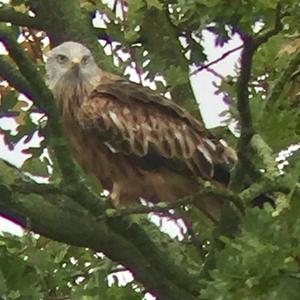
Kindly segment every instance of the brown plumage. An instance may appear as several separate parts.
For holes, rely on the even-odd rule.
[[[106,73],[97,67],[88,49],[80,44],[72,42],[67,42],[51,50],[47,64],[48,84],[58,99],[64,120],[65,129],[70,140],[71,147],[77,160],[87,173],[96,176],[104,188],[110,191],[112,199],[116,205],[136,201],[141,197],[153,202],[164,201],[169,202],[193,193],[198,189],[197,176],[213,180],[216,176],[215,170],[232,164],[236,159],[235,152],[216,139],[204,128],[202,124],[181,107],[151,90],[134,83],[123,80],[116,76]],[[200,199],[198,205],[207,214],[213,218],[217,218],[216,206],[220,206],[220,200]]]

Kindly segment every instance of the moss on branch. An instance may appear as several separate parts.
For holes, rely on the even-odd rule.
[[[141,233],[137,225],[133,224],[129,224],[131,228],[121,228],[131,236],[133,227],[136,235],[129,239],[127,235],[119,235],[119,230],[114,230],[114,225],[107,223],[105,219],[99,220],[92,216],[69,196],[55,186],[49,185],[42,185],[32,182],[23,181],[19,179],[10,188],[4,184],[0,184],[0,209],[5,212],[4,215],[8,215],[10,220],[15,221],[33,231],[49,238],[76,246],[87,247],[96,251],[105,253],[111,259],[123,265],[134,273],[137,280],[143,283],[146,289],[152,290],[163,299],[194,299],[194,297],[186,286],[196,282],[194,278],[189,278],[186,273],[167,258],[163,252],[155,252],[155,256],[150,256],[136,246],[148,240],[141,239]],[[120,226],[119,219],[115,219],[115,226]],[[182,280],[180,285],[176,279],[179,277],[178,271]],[[132,243],[133,238],[139,241],[139,243]],[[20,223],[20,217],[24,220]],[[172,270],[177,272],[172,274]],[[149,251],[154,250],[151,247]],[[190,279],[192,283],[188,283]],[[164,268],[160,267],[162,264]]]
[[[57,160],[64,179],[67,183],[79,184],[80,180],[77,170],[78,169],[69,154],[70,152],[67,142],[64,137],[61,119],[52,94],[47,87],[31,61],[24,53],[22,49],[15,39],[14,35],[7,27],[2,25],[0,28],[0,39],[3,43],[22,74],[26,79],[32,90],[34,90],[37,96],[34,100],[35,105],[45,111],[46,111],[49,117],[48,126],[51,133],[50,138],[51,143],[55,151]]]
[[[18,213],[25,216],[29,219],[30,230],[58,241],[66,242],[69,244],[82,247],[87,247],[96,251],[105,253],[108,257],[130,269],[135,275],[137,279],[144,283],[145,287],[151,290],[159,291],[160,296],[164,299],[195,299],[192,295],[179,288],[163,276],[163,274],[158,275],[155,267],[148,263],[145,257],[129,242],[109,229],[104,222],[97,221],[82,211],[82,208],[63,196],[54,196],[48,195],[47,197],[35,194],[24,195],[20,194],[16,194],[12,195],[4,186],[0,186],[0,193],[6,197],[1,197],[0,207],[9,209],[11,213]],[[176,296],[172,296],[172,292],[176,292]],[[160,280],[157,280],[157,276],[160,276]],[[3,191],[7,191],[6,195]],[[77,221],[80,220],[80,225]]]
[[[265,169],[266,175],[271,178],[275,178],[279,176],[279,170],[272,149],[266,143],[262,138],[260,135],[256,134],[252,136],[251,144],[252,148],[253,148],[261,159],[263,163],[263,165]]]
[[[32,100],[37,99],[37,94],[17,68],[8,60],[6,56],[2,55],[0,57],[0,75],[3,79],[4,77],[12,88],[13,87],[18,91],[23,94],[28,98]]]
[[[274,177],[270,179],[266,178],[260,182],[252,184],[251,186],[240,193],[239,196],[245,204],[251,204],[251,203],[255,198],[269,193],[273,193],[280,192],[285,194],[289,193],[291,189],[290,185],[284,176],[280,176],[282,177],[274,178]]]
[[[274,22],[274,28],[263,34],[257,36],[241,35],[244,42],[244,46],[241,57],[241,67],[237,89],[237,108],[239,113],[241,130],[241,135],[238,142],[237,148],[238,152],[239,162],[234,173],[231,184],[232,188],[236,190],[243,188],[245,178],[252,173],[255,174],[255,168],[249,154],[250,147],[249,146],[252,137],[255,133],[255,129],[252,122],[251,108],[249,102],[249,84],[251,77],[253,57],[258,47],[265,43],[273,36],[280,32],[282,28],[281,19],[284,15],[281,10],[281,5],[279,2],[275,10]]]
[[[16,169],[0,161],[1,165],[0,180],[0,209],[3,215],[25,227],[29,225],[31,230],[53,239],[78,246],[87,247],[97,251],[101,251],[113,260],[123,265],[132,271],[138,280],[143,283],[145,287],[156,292],[164,299],[193,299],[193,293],[198,292],[196,286],[192,289],[191,285],[196,285],[196,278],[191,277],[178,266],[162,251],[158,251],[155,246],[139,226],[123,218],[115,218],[108,222],[104,219],[99,220],[88,211],[78,204],[80,201],[74,199],[75,196],[80,197],[80,195],[71,193],[68,189],[62,189],[58,186],[47,184],[38,184],[23,175]],[[171,296],[175,290],[178,296]],[[159,275],[160,280],[156,280]]]

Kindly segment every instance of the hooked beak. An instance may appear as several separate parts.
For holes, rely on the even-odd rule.
[[[71,68],[70,66],[71,71],[75,74],[74,75],[78,76],[79,75],[80,67],[80,60],[77,58],[73,59],[71,62]]]

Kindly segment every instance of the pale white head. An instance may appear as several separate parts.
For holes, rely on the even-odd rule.
[[[97,78],[99,78],[101,71],[98,67],[89,49],[83,45],[79,43],[71,41],[67,41],[54,48],[47,53],[46,72],[46,81],[50,89],[54,91],[59,88],[77,86],[85,83],[94,85]]]

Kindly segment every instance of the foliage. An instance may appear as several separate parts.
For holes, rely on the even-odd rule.
[[[280,153],[299,141],[300,132],[299,113],[299,86],[300,42],[298,30],[300,7],[297,0],[222,1],[218,0],[118,0],[114,1],[88,0],[13,0],[0,2],[0,39],[7,51],[0,54],[0,120],[14,120],[16,129],[0,129],[6,146],[12,151],[21,145],[28,157],[20,169],[0,160],[0,214],[26,228],[22,237],[5,234],[0,235],[0,299],[142,299],[147,292],[160,299],[299,299],[300,257],[299,153],[298,149],[276,159]],[[53,98],[43,81],[44,67],[44,55],[49,49],[49,43],[55,45],[65,40],[77,40],[87,45],[93,52],[100,67],[127,75],[130,71],[135,80],[144,85],[151,84],[162,94],[170,93],[175,100],[200,119],[199,110],[190,85],[191,66],[195,74],[204,70],[213,72],[214,65],[231,53],[224,54],[221,49],[235,34],[240,37],[242,56],[235,76],[223,78],[216,90],[230,106],[224,115],[228,116],[227,124],[236,124],[235,136],[226,128],[216,128],[213,132],[226,140],[237,149],[239,161],[232,173],[231,184],[226,188],[210,183],[199,181],[200,195],[179,201],[174,205],[140,206],[122,210],[108,209],[104,194],[99,195],[99,186],[79,169],[72,159],[61,129],[61,121]],[[220,223],[215,225],[191,205],[200,196],[222,196],[226,203]],[[220,50],[220,59],[208,63],[203,34],[207,31],[214,33],[216,49]],[[171,222],[174,228],[182,230],[175,239],[162,232],[165,222]],[[151,211],[155,213],[161,224],[154,226],[147,215]],[[122,272],[128,275],[126,282],[122,282]]]
[[[6,234],[1,235],[1,289],[0,293],[4,299],[59,299],[68,295],[73,299],[140,299],[139,293],[132,289],[130,284],[124,287],[118,287],[118,276],[110,277],[110,288],[107,288],[108,284],[108,275],[114,272],[118,273],[118,266],[99,253],[95,253],[56,242],[28,233],[21,237],[17,237]]]
[[[212,271],[212,275],[213,281],[207,283],[207,287],[203,292],[203,299],[218,299],[218,295],[223,295],[219,299],[296,299],[299,292],[298,276],[299,268],[298,262],[299,250],[299,221],[295,214],[300,208],[293,205],[290,209],[294,209],[296,211],[286,211],[280,216],[275,215],[270,208],[265,210],[253,209],[246,214],[243,224],[240,236],[233,241],[224,238],[225,248],[217,256],[217,268]]]

